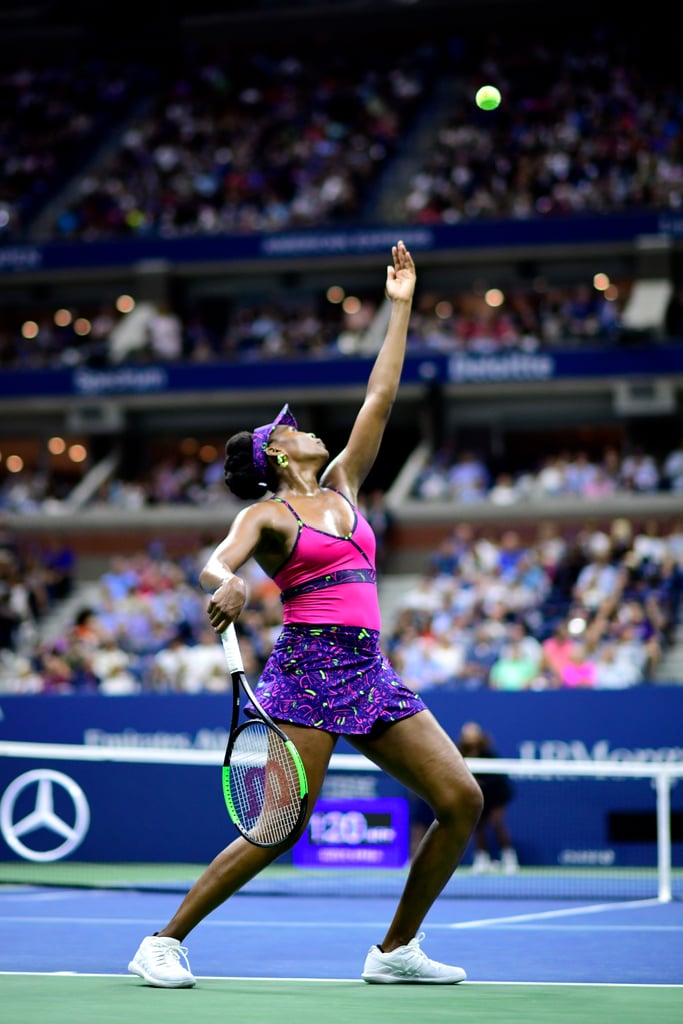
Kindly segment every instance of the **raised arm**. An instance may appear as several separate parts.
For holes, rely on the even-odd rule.
[[[385,292],[392,304],[390,318],[385,337],[368,380],[365,398],[354,423],[346,446],[329,465],[322,478],[322,483],[345,490],[355,497],[375,461],[399,385],[403,367],[408,329],[416,280],[416,273],[412,257],[403,242],[399,241],[392,249],[393,263],[387,267]]]

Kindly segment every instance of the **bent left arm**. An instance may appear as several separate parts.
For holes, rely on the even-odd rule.
[[[355,496],[375,461],[399,385],[403,367],[408,329],[416,280],[416,273],[412,257],[403,242],[399,241],[392,249],[393,265],[388,265],[385,291],[392,304],[391,314],[385,337],[369,377],[364,401],[358,413],[345,448],[330,464],[323,476],[322,483],[347,491]]]

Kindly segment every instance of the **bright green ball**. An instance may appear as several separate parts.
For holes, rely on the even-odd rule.
[[[495,86],[489,85],[485,85],[477,90],[475,97],[475,101],[478,107],[483,110],[492,110],[498,107],[502,99],[500,91]]]

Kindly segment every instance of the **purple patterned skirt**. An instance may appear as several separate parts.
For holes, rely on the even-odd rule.
[[[369,734],[377,722],[390,723],[424,710],[426,704],[398,676],[379,648],[379,632],[358,627],[326,625],[289,625],[284,627],[267,662],[254,694],[265,710],[273,719],[324,730],[334,734]]]

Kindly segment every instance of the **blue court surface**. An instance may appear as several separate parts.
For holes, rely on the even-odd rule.
[[[640,985],[683,985],[683,903],[636,900],[617,902],[442,899],[432,909],[424,926],[423,948],[431,957],[464,966],[470,982],[514,982]],[[186,939],[192,969],[197,977],[358,980],[367,948],[381,939],[395,907],[394,898],[285,897],[239,894],[219,908]],[[16,885],[0,889],[0,971],[122,975],[141,938],[163,926],[178,905],[179,895],[174,893],[47,888]]]

